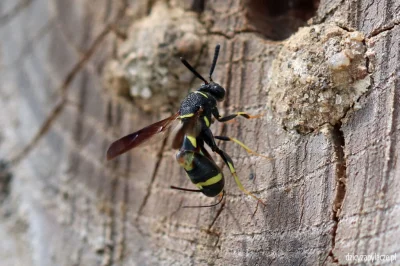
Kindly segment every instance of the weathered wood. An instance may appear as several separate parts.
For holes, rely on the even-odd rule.
[[[294,33],[299,17],[291,24],[290,16],[308,17],[309,8],[285,12],[272,4],[261,1],[169,1],[169,6],[149,1],[82,1],[44,0],[20,1],[5,0],[0,3],[0,160],[14,159],[9,193],[1,208],[0,234],[6,241],[1,246],[10,247],[10,253],[0,252],[0,259],[14,265],[214,265],[296,265],[347,264],[346,254],[393,254],[399,251],[399,218],[397,185],[400,179],[399,145],[400,6],[396,1],[321,1],[311,24],[334,22],[347,31],[358,30],[366,36],[368,67],[372,80],[371,87],[346,114],[341,123],[307,135],[284,131],[278,115],[268,108],[269,73],[286,37]],[[223,112],[245,111],[264,114],[263,118],[252,120],[239,119],[234,123],[225,125],[213,124],[214,131],[236,137],[259,152],[274,158],[270,160],[246,154],[244,150],[230,143],[221,143],[221,147],[231,155],[244,186],[268,203],[266,207],[258,206],[254,200],[240,192],[224,166],[227,195],[224,208],[181,209],[181,205],[195,205],[214,202],[204,196],[170,190],[169,185],[190,187],[190,183],[174,159],[174,151],[162,143],[126,154],[111,162],[105,162],[105,151],[112,140],[166,116],[165,110],[147,113],[138,105],[104,87],[104,74],[108,60],[121,60],[121,48],[134,33],[128,29],[164,9],[163,17],[176,11],[190,13],[189,19],[195,19],[207,30],[197,29],[191,43],[200,49],[200,55],[191,55],[201,73],[207,73],[215,44],[220,43],[222,48],[214,79],[227,89],[227,98],[220,107]],[[136,46],[152,49],[159,39],[150,41],[151,34],[144,32],[142,42]],[[173,50],[168,50],[175,73],[186,73],[185,68],[173,62],[178,60]],[[194,88],[201,83],[187,76],[182,80]],[[164,27],[156,27],[153,34],[162,39]],[[279,17],[270,16],[272,12],[281,12]],[[182,51],[188,48],[183,41]],[[279,22],[279,31],[273,28]]]

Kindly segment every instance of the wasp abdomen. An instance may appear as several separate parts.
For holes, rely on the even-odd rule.
[[[224,187],[224,178],[223,174],[218,166],[211,160],[205,156],[199,153],[192,151],[182,150],[177,153],[176,158],[178,162],[185,170],[192,183],[196,185],[201,191],[205,195],[210,197],[214,197],[221,193]]]

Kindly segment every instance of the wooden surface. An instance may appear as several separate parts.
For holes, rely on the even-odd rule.
[[[275,6],[258,1],[171,1],[161,8],[185,11],[192,13],[207,30],[197,64],[200,73],[207,73],[215,43],[220,43],[222,48],[214,79],[227,89],[227,98],[219,108],[224,112],[245,111],[265,114],[260,120],[237,119],[237,123],[213,125],[214,132],[236,137],[259,152],[274,158],[270,160],[252,156],[230,142],[219,145],[232,156],[244,186],[267,202],[267,207],[258,206],[254,200],[241,193],[224,166],[227,195],[223,208],[181,209],[182,205],[194,205],[215,202],[205,196],[170,190],[169,185],[192,186],[174,159],[174,151],[162,143],[124,155],[111,162],[105,162],[105,151],[113,139],[167,116],[167,111],[147,113],[137,106],[104,88],[104,68],[109,59],[118,59],[118,51],[125,40],[118,31],[129,32],[130,25],[143,21],[156,9],[154,1],[86,1],[2,0],[0,6],[0,160],[13,160],[12,179],[1,206],[0,233],[0,259],[8,265],[311,265],[348,264],[346,254],[392,254],[400,252],[400,219],[398,186],[400,181],[399,142],[400,119],[400,3],[390,0],[322,1],[310,23],[335,23],[344,29],[361,31],[366,37],[367,60],[372,82],[370,88],[346,114],[340,123],[306,135],[285,131],[275,113],[268,108],[268,73],[286,37],[294,32],[290,17],[310,12],[299,10],[265,18],[264,14]],[[201,84],[197,79],[190,83],[193,88]],[[143,39],[143,47],[150,42]]]

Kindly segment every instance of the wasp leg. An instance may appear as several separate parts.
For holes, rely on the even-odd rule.
[[[199,141],[200,153],[200,154],[205,156],[209,159],[213,161],[213,159],[207,150],[205,149],[204,144],[204,140],[201,139],[201,141]]]
[[[181,188],[183,187],[170,186],[171,189],[179,190],[183,191],[192,192],[203,192],[200,190],[193,189]]]
[[[228,167],[229,167],[230,171],[234,178],[236,183],[241,191],[254,198],[259,202],[266,206],[266,204],[260,199],[250,192],[245,189],[241,183],[236,173],[233,162],[229,155],[227,154],[216,145],[214,137],[210,129],[208,128],[202,131],[202,137],[203,139],[212,150],[214,152],[218,153]]]
[[[230,141],[234,142],[239,145],[246,150],[247,153],[255,155],[261,157],[263,157],[270,160],[272,158],[258,153],[252,150],[247,146],[243,143],[235,138],[233,138],[225,136],[214,136],[215,139],[218,139],[224,141]]]
[[[235,118],[238,116],[241,116],[247,119],[250,119],[259,118],[263,116],[262,114],[256,115],[250,115],[245,112],[238,112],[234,114],[233,114],[223,117],[216,119],[220,122],[226,122]]]
[[[213,207],[218,205],[223,201],[225,193],[225,192],[223,189],[222,191],[219,195],[219,199],[218,202],[210,205],[206,205],[190,206],[184,206],[181,208],[196,208]]]
[[[216,206],[220,204],[224,198],[225,192],[223,189],[222,192],[218,195],[219,197],[219,199],[217,203],[209,205],[205,205],[191,206],[182,206],[182,208],[197,208],[212,207]],[[202,190],[200,190],[190,189],[173,186],[170,186],[171,189],[173,189],[190,192],[202,192]]]
[[[222,150],[218,148],[217,148],[216,152],[219,154],[224,161],[227,166],[228,166],[231,173],[237,185],[241,191],[257,200],[259,202],[266,206],[266,204],[260,199],[250,192],[245,189],[239,179],[236,173],[233,162],[229,155],[227,154]]]
[[[217,152],[215,151],[219,150],[218,146],[216,145],[214,137],[210,129],[208,128],[207,128],[202,131],[202,135],[201,136],[205,143],[211,148],[213,152]]]

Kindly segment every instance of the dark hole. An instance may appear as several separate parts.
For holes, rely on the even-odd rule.
[[[273,40],[282,40],[287,38],[300,27],[305,25],[308,19],[314,16],[319,4],[320,0],[247,0],[247,5],[248,9],[247,16],[248,22],[259,32],[267,38]]]
[[[205,4],[205,0],[193,0],[192,4],[191,9],[192,10],[196,12],[201,13],[204,11]]]

